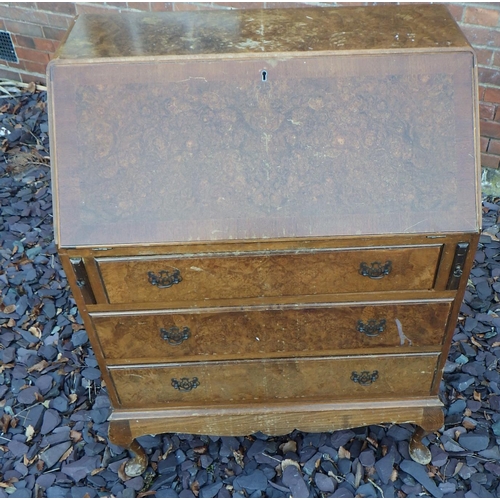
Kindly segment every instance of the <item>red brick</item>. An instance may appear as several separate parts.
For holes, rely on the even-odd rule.
[[[491,64],[493,66],[500,67],[500,51],[494,50],[493,60]]]
[[[49,62],[49,57],[47,53],[41,51],[20,47],[16,49],[16,51],[19,59],[22,59],[27,61],[31,61],[39,63],[43,63],[45,64]]]
[[[479,65],[487,66],[491,66],[493,59],[494,54],[493,50],[479,48],[475,48],[475,52],[477,56],[477,61]]]
[[[481,101],[485,101],[484,96],[486,88],[486,87],[479,84],[478,88],[478,92],[479,100]]]
[[[492,140],[488,138],[482,137],[480,137],[480,148],[481,152],[486,152],[488,149],[489,145]]]
[[[106,2],[106,6],[108,6],[114,8],[127,8],[127,2]],[[160,3],[158,2],[152,2],[155,3]]]
[[[481,164],[483,167],[494,168],[499,168],[500,156],[493,155],[482,153],[481,156]]]
[[[26,36],[22,35],[13,35],[13,41],[16,47],[23,47],[31,49],[35,49],[35,43],[33,37]]]
[[[5,28],[12,33],[19,34],[36,37],[42,37],[42,28],[39,26],[33,24],[14,21],[9,20],[5,20]]]
[[[151,10],[149,2],[127,2],[127,4],[128,8],[138,10],[145,11],[149,11]]]
[[[0,19],[0,30],[5,30],[5,24],[3,19]]]
[[[500,155],[500,140],[491,139],[490,138],[489,143],[487,150],[489,154],[495,154]]]
[[[482,120],[480,122],[480,135],[484,137],[489,137],[493,138],[500,139],[500,123],[492,121],[488,121]]]
[[[496,106],[492,104],[480,103],[479,105],[480,117],[481,119],[492,120],[494,119],[496,110]]]
[[[48,27],[43,26],[43,33],[44,37],[51,40],[60,41],[63,39],[67,31],[68,30],[49,27]]]
[[[469,5],[466,9],[464,21],[467,23],[479,25],[484,26],[497,26],[500,16],[500,12],[497,10],[485,8],[470,7]]]
[[[74,22],[75,16],[69,16],[62,14],[57,14],[47,13],[48,22],[51,27],[61,28],[66,29]]]
[[[42,38],[35,38],[33,39],[35,46],[36,50],[48,52],[54,52],[55,50],[55,46],[54,41]]]
[[[10,61],[5,63],[9,68],[21,70],[25,70],[23,69],[25,68],[24,61],[20,60],[18,63],[10,62]]]
[[[173,3],[171,2],[151,2],[151,10],[155,12],[159,12],[172,11],[173,9]]]
[[[479,67],[478,70],[478,74],[479,82],[486,84],[500,86],[500,69],[494,69]]]
[[[500,46],[500,32],[492,28],[481,27],[472,25],[462,24],[461,28],[470,43],[474,45],[481,45],[494,48]]]
[[[494,88],[485,88],[483,98],[480,98],[481,101],[495,103],[500,103],[500,89]]]
[[[0,17],[4,19],[8,19],[17,21],[28,22],[35,24],[47,24],[47,17],[45,13],[34,10],[18,8],[11,5],[6,6],[0,5]]]
[[[463,18],[464,8],[463,6],[451,3],[446,5],[449,11],[452,16],[457,22],[461,22]]]
[[[25,61],[25,67],[26,71],[31,72],[42,74],[45,74],[46,70],[46,64],[28,61]]]
[[[47,11],[51,12],[62,13],[70,15],[75,15],[76,11],[74,2],[37,2],[37,6],[39,10]]]

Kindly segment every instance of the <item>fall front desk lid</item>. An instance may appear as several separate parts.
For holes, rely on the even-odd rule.
[[[63,247],[246,239],[478,231],[479,225],[474,119],[476,102],[472,52],[462,50],[345,52],[341,50],[309,53],[233,54],[229,56],[119,57],[78,60],[56,58],[49,70],[50,109],[57,241]]]

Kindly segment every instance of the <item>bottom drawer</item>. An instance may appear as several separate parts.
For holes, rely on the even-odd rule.
[[[429,395],[437,364],[438,354],[416,354],[412,355],[389,355],[260,360],[152,365],[137,367],[110,367],[110,373],[123,408],[158,408],[168,404],[189,405],[260,402],[282,399],[320,399],[326,402],[342,399],[368,399],[386,397],[420,397]]]

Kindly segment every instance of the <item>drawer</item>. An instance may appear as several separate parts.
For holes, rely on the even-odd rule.
[[[179,255],[151,258],[101,258],[97,261],[108,298],[111,303],[163,303],[215,299],[310,295],[355,292],[372,292],[398,290],[432,290],[441,249],[441,245],[412,246],[347,249],[302,250],[279,252],[226,253],[194,255],[189,256]]]
[[[138,367],[116,367],[109,370],[123,408],[159,408],[166,405],[205,405],[227,403],[269,402],[287,399],[321,399],[326,402],[330,401],[400,397],[421,397],[429,395],[437,364],[437,354],[336,357],[214,362],[155,365],[145,365]]]
[[[123,314],[95,313],[91,316],[105,357],[120,364],[128,360],[140,360],[144,359],[160,361],[185,358],[196,359],[218,356],[223,357],[252,356],[271,357],[285,354],[297,356],[311,355],[315,352],[381,347],[397,347],[404,349],[408,347],[439,346],[442,342],[451,302],[435,301],[426,303],[376,304],[347,304],[281,305],[269,310],[262,307],[242,308],[203,309],[168,312],[148,312]]]

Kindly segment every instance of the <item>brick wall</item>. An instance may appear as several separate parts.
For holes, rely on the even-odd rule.
[[[185,2],[103,2],[99,3],[61,2],[0,2],[0,30],[11,32],[19,63],[11,63],[0,59],[0,77],[27,82],[45,82],[45,68],[76,14],[108,11],[163,11],[242,8],[262,8],[304,6],[306,3],[250,2],[191,3]],[[477,52],[479,66],[481,134],[481,155],[483,167],[499,168],[500,158],[500,3],[467,3],[447,3],[448,8]],[[310,2],[306,5],[335,6],[349,4],[349,2]]]

